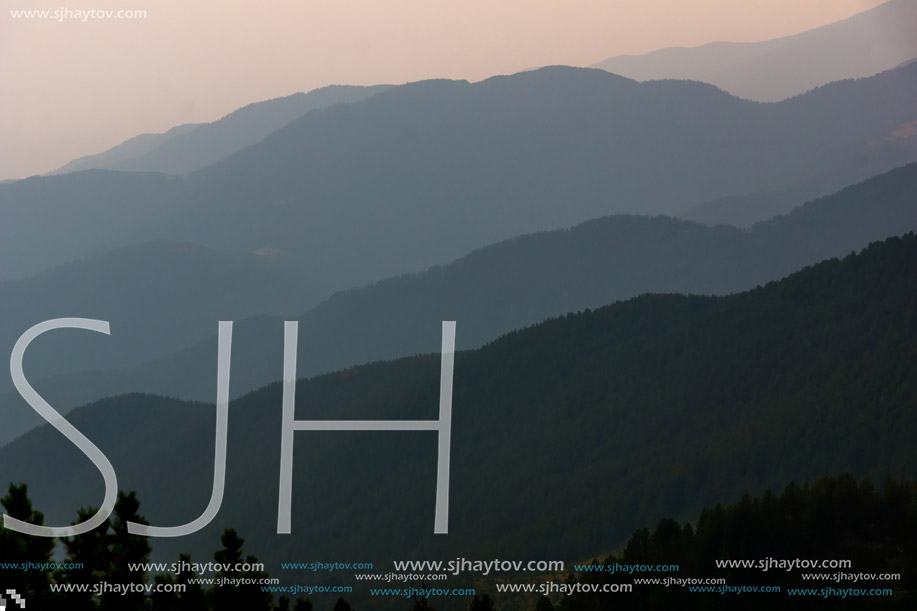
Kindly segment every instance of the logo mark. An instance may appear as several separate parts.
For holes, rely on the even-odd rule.
[[[13,602],[17,603],[20,608],[25,609],[25,599],[21,596],[13,589],[7,589],[6,594],[11,598]],[[7,611],[7,599],[0,595],[0,611]]]

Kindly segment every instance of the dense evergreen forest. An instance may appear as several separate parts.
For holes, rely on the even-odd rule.
[[[635,586],[632,594],[613,597],[588,594],[566,597],[556,607],[561,611],[595,611],[607,609],[751,609],[913,609],[917,604],[917,485],[888,478],[881,486],[846,475],[822,478],[808,485],[788,484],[779,495],[768,490],[757,499],[745,494],[737,504],[705,508],[694,522],[681,524],[673,519],[662,519],[652,532],[645,527],[636,531],[621,550],[591,564],[608,566],[616,564],[679,565],[680,571],[668,574],[680,578],[722,578],[729,587],[780,587],[780,592],[722,593],[716,587],[710,593],[693,592],[687,587]],[[773,562],[796,560],[851,560],[850,568],[808,569],[781,567]],[[568,579],[586,583],[621,582],[631,577],[586,570]],[[716,568],[716,560],[743,559],[770,562],[766,571],[756,568]],[[892,589],[891,595],[857,596],[849,590]],[[871,576],[877,579],[833,579],[837,574]],[[822,590],[827,587],[848,592],[846,597]],[[802,574],[826,576],[818,579],[803,579]],[[816,590],[816,595],[799,590]],[[641,577],[660,577],[644,573]]]

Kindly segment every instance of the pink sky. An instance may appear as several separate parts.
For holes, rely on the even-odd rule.
[[[759,41],[804,31],[882,4],[884,0],[270,0],[266,2],[159,0],[7,0],[0,16],[0,139],[0,178],[18,177],[49,171],[78,156],[101,151],[142,132],[160,132],[180,123],[211,121],[248,103],[333,84],[399,83],[437,77],[476,80],[547,64],[589,65],[614,55],[642,53],[669,46],[695,46],[714,41]],[[147,10],[147,19],[68,21],[14,19],[8,9],[63,9],[78,10],[98,9]]]

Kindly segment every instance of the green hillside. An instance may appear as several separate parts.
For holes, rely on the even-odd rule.
[[[686,518],[707,504],[841,471],[874,478],[914,476],[917,350],[917,237],[912,234],[872,245],[858,255],[827,261],[752,291],[725,297],[650,295],[545,322],[456,356],[449,536],[433,536],[435,437],[432,433],[296,433],[292,536],[275,535],[282,388],[276,383],[230,404],[228,480],[224,505],[215,522],[196,536],[156,542],[160,554],[215,549],[223,527],[239,527],[262,558],[271,562],[332,554],[349,558],[395,559],[482,555],[581,558],[601,553],[639,526],[666,516]],[[152,525],[180,524],[197,517],[210,493],[214,415],[206,406],[131,394],[76,409],[71,420],[104,450],[118,470],[120,488],[137,490]],[[362,366],[298,383],[297,418],[435,418],[440,360],[432,355]],[[100,502],[101,478],[71,446],[46,426],[0,449],[0,481],[24,481],[50,523],[72,520],[74,508]]]

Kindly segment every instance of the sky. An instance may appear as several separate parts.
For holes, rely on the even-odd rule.
[[[5,5],[0,17],[0,180],[47,172],[77,157],[102,151],[140,133],[157,133],[183,123],[212,121],[246,104],[332,84],[396,84],[430,78],[479,80],[543,65],[560,64],[586,66],[618,54],[639,54],[670,46],[696,46],[715,41],[759,41],[793,34],[846,18],[885,2],[881,0],[277,0],[240,2],[235,0],[0,0]],[[50,10],[49,18],[24,18],[20,10]],[[101,11],[134,11],[111,19]]]

